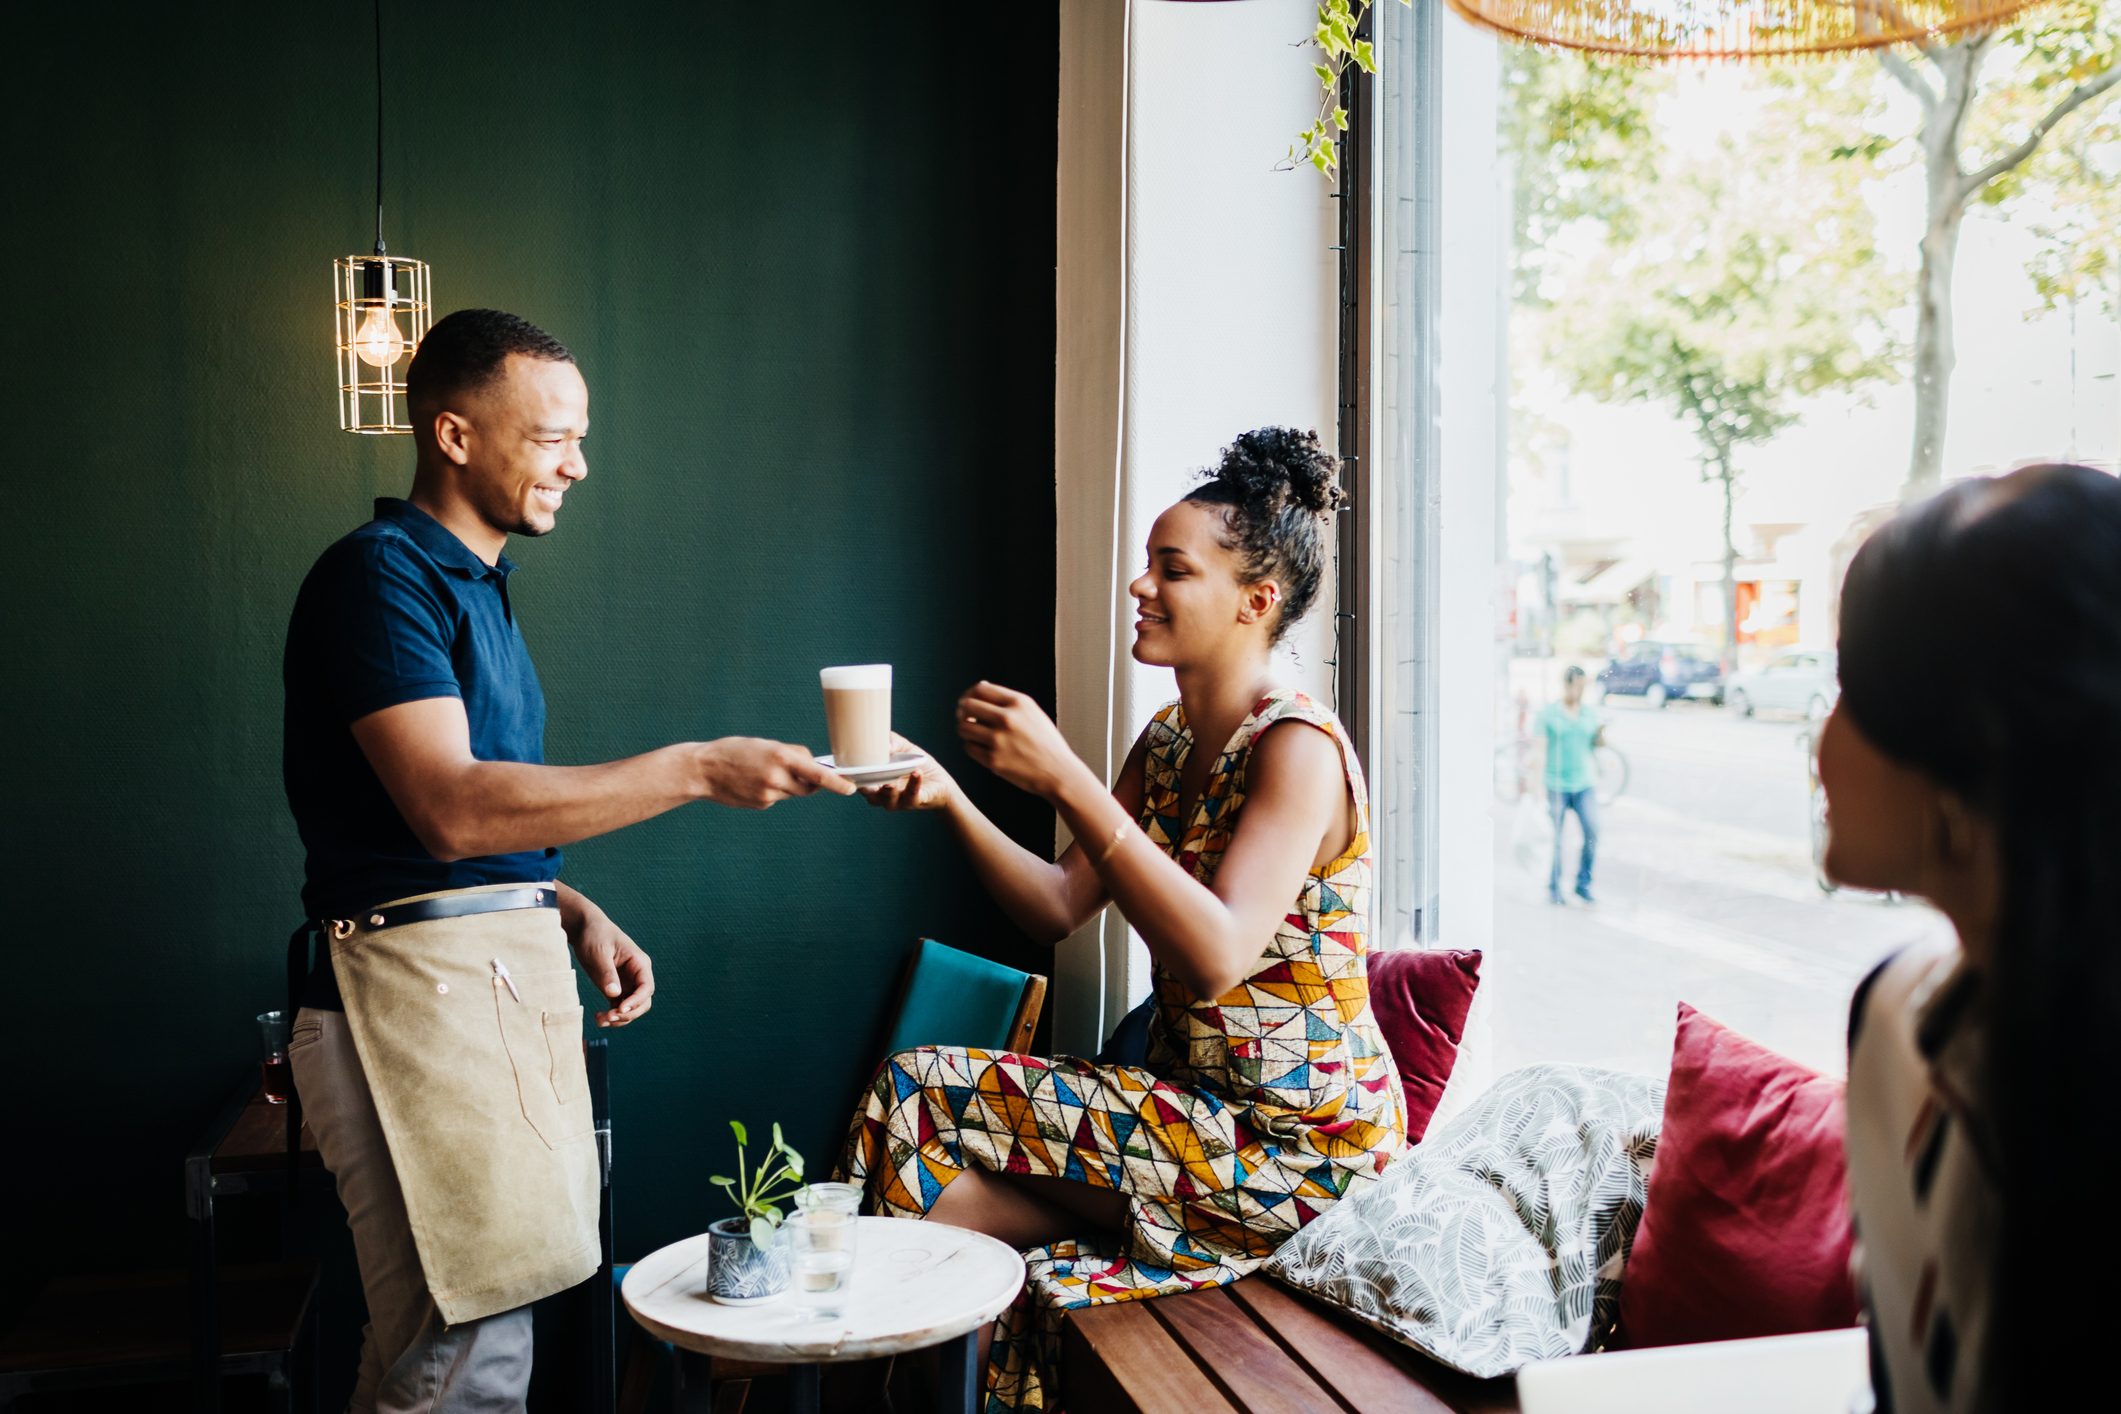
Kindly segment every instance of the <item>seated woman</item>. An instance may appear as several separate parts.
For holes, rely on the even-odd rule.
[[[888,1058],[854,1122],[842,1168],[867,1190],[869,1211],[969,1226],[1028,1250],[1027,1295],[997,1323],[988,1370],[988,1410],[1048,1409],[1060,1309],[1222,1284],[1255,1269],[1290,1234],[1383,1169],[1405,1138],[1399,1082],[1370,1011],[1364,958],[1371,862],[1364,782],[1341,725],[1329,710],[1274,680],[1270,650],[1313,602],[1327,558],[1336,466],[1312,434],[1266,428],[1240,436],[1207,480],[1154,522],[1145,572],[1128,587],[1139,606],[1134,658],[1174,669],[1180,698],[1153,715],[1109,792],[1029,697],[982,682],[958,702],[959,731],[973,761],[1053,804],[1077,841],[1052,863],[1012,843],[935,767],[870,795],[886,808],[945,810],[986,888],[1029,935],[1057,943],[1116,901],[1151,952],[1156,1005],[1145,1069],[932,1046]]]
[[[2121,482],[2079,466],[2043,466],[1957,484],[1888,523],[1856,555],[1842,592],[1839,705],[1821,736],[1820,769],[1832,816],[1826,870],[1845,885],[1923,896],[1944,912],[1956,936],[1890,958],[1859,990],[1852,1013],[1847,1139],[1852,1197],[1880,1411],[2064,1408],[2110,1324],[2104,1303],[2078,1285],[2098,1264],[2110,1183],[2121,1170],[2121,1118],[2114,1094],[2121,1058]]]

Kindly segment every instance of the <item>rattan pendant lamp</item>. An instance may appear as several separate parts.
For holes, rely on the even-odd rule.
[[[1525,42],[1639,60],[1733,60],[1818,56],[1912,42],[1937,41],[1993,29],[2036,5],[2040,0],[1447,0],[1451,7],[1472,22]]]
[[[410,433],[412,426],[405,395],[404,376],[431,320],[432,302],[429,267],[423,261],[388,253],[383,234],[383,62],[381,0],[375,0],[376,83],[375,238],[372,254],[346,256],[334,261],[334,295],[336,307],[336,359],[340,428],[345,431],[369,435]]]

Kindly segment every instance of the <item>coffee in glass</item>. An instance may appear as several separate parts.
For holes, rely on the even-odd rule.
[[[890,761],[890,706],[892,671],[890,664],[826,667],[820,672],[833,765],[842,770],[884,765]]]

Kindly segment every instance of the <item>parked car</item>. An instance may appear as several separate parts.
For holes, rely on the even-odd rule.
[[[1610,661],[1595,678],[1603,695],[1638,696],[1659,708],[1672,698],[1701,698],[1721,704],[1725,698],[1721,669],[1713,651],[1703,645],[1647,640],[1631,645],[1625,654]]]
[[[1839,695],[1837,653],[1830,651],[1797,651],[1774,659],[1762,669],[1732,674],[1727,695],[1727,703],[1734,712],[1752,717],[1756,711],[1779,711],[1800,713],[1813,722],[1824,719],[1832,709]]]

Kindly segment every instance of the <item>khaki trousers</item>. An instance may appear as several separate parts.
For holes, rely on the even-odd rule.
[[[532,1320],[528,1306],[447,1327],[430,1295],[406,1215],[403,1195],[344,1014],[303,1008],[293,1028],[288,1052],[307,1120],[348,1215],[369,1315],[364,1331],[356,1385],[348,1407],[352,1414],[511,1414],[523,1409],[532,1367]]]
[[[599,1174],[573,964],[556,908],[537,906],[376,927],[364,919],[326,922],[332,963],[346,1011],[302,1011],[290,1048],[295,1079],[326,1165],[341,1186],[372,1311],[356,1412],[519,1410],[530,1367],[529,1303],[592,1277],[600,1266]],[[458,896],[519,887],[503,885],[446,892]]]

